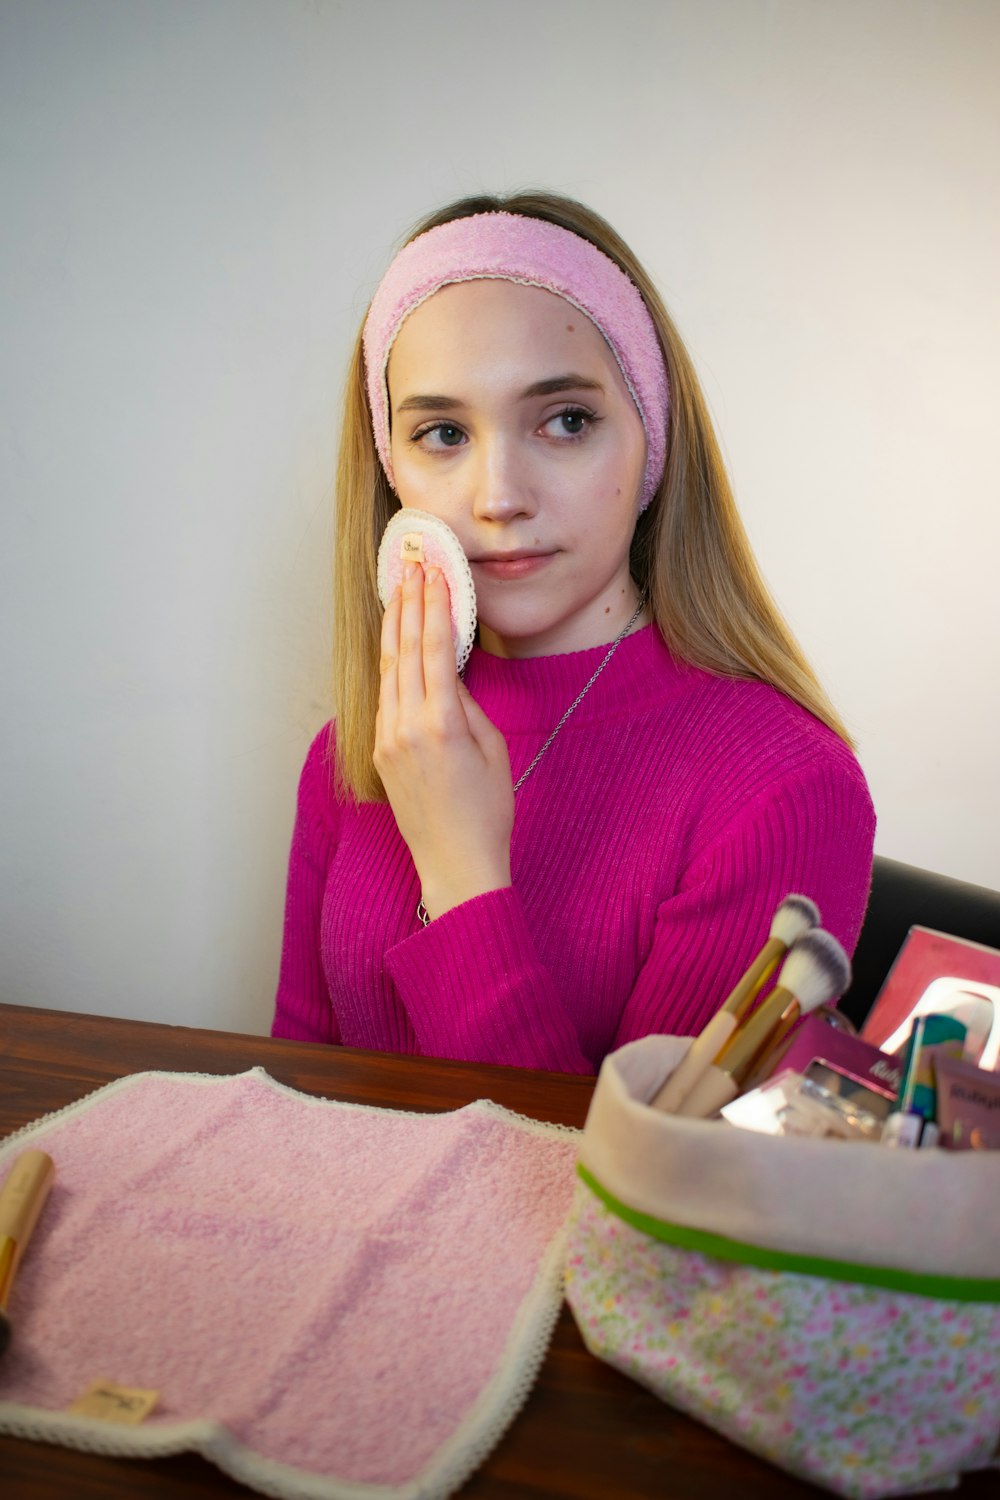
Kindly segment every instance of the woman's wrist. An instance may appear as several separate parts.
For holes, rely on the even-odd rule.
[[[505,865],[455,872],[443,877],[432,877],[421,881],[421,897],[423,908],[430,920],[440,917],[450,910],[488,892],[509,887],[512,883],[509,861]]]

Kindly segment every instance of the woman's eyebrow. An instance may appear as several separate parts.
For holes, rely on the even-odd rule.
[[[466,405],[461,400],[444,395],[426,394],[416,394],[401,401],[395,408],[396,413],[412,410],[436,411],[462,409]]]
[[[553,394],[569,390],[594,390],[603,392],[604,387],[598,380],[575,373],[571,373],[535,382],[522,393],[522,399]]]

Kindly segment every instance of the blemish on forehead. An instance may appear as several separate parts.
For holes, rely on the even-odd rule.
[[[566,324],[566,330],[569,334],[575,332],[575,326],[571,323]]]

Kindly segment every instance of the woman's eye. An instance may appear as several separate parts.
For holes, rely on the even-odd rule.
[[[596,420],[592,413],[580,409],[572,408],[559,413],[547,420],[544,426],[550,435],[559,438],[567,436],[574,437],[582,435]]]
[[[463,441],[465,437],[464,431],[451,423],[437,423],[419,430],[413,436],[412,441],[427,449],[453,448],[459,446]]]

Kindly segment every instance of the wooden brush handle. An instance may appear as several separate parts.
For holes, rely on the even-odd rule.
[[[0,1192],[0,1239],[9,1238],[17,1243],[19,1253],[23,1253],[34,1228],[51,1186],[54,1175],[54,1163],[48,1153],[31,1148],[20,1154],[16,1159]]]
[[[780,939],[770,938],[724,1002],[722,1010],[734,1016],[738,1022],[747,1014],[755,998],[776,969],[787,950],[786,946]]]
[[[776,1063],[780,1060],[780,1054],[787,1050],[786,1044],[800,1017],[799,1009],[796,1002],[792,1002],[783,1014],[766,1044],[755,1056],[752,1067],[744,1080],[744,1092],[756,1087],[765,1079],[777,1071]]]
[[[710,1021],[693,1043],[678,1066],[666,1081],[651,1102],[651,1107],[665,1113],[676,1113],[687,1095],[695,1086],[736,1028],[737,1020],[733,1013],[721,1009]]]
[[[735,1098],[738,1092],[737,1084],[731,1076],[715,1066],[709,1066],[683,1101],[677,1112],[681,1117],[696,1118],[708,1118],[716,1113]]]
[[[779,986],[772,991],[753,1014],[737,1031],[724,1048],[718,1060],[721,1067],[732,1073],[739,1083],[746,1074],[754,1059],[770,1041],[771,1034],[782,1018],[783,1013],[794,1002],[796,1006],[796,1019],[799,1012],[793,995]]]

